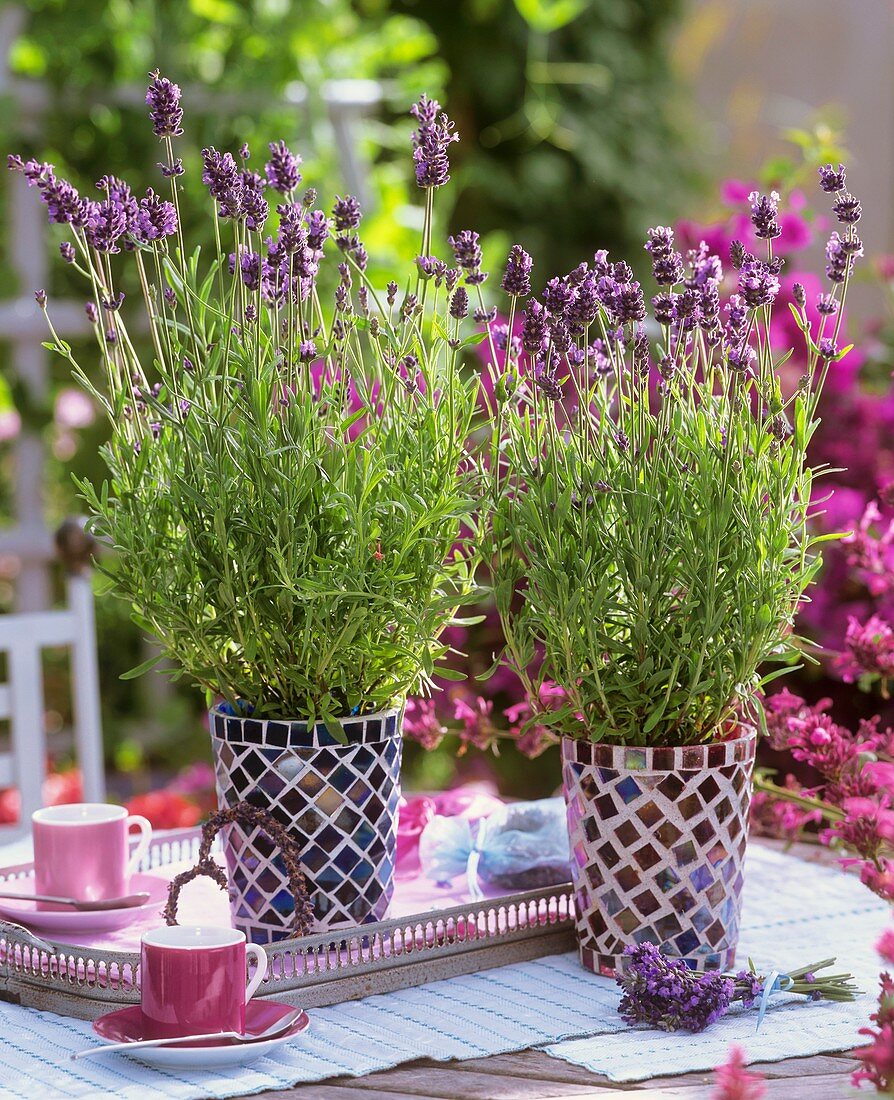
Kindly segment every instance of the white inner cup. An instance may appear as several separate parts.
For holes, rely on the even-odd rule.
[[[164,926],[145,933],[142,937],[142,942],[147,945],[167,948],[196,949],[232,946],[245,941],[247,937],[240,931],[230,928],[207,926],[176,926]]]
[[[126,807],[102,803],[79,803],[44,808],[34,811],[31,821],[51,825],[78,825],[114,821],[128,817]]]

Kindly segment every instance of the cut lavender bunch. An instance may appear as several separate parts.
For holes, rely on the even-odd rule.
[[[682,960],[668,957],[654,944],[646,942],[624,948],[626,964],[616,975],[617,982],[624,992],[618,1012],[629,1025],[644,1024],[666,1031],[701,1032],[726,1014],[734,1003],[739,1002],[747,1009],[757,1008],[773,993],[784,992],[805,996],[812,1000],[852,1001],[857,993],[852,974],[834,974],[821,977],[818,972],[835,964],[835,959],[826,959],[784,974],[761,975],[751,966],[734,974],[697,973],[689,969]]]

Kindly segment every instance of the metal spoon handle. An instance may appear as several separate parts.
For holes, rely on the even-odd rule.
[[[203,1034],[126,1042],[91,1047],[71,1054],[69,1059],[76,1061],[93,1055],[126,1050],[131,1051],[136,1049],[156,1047],[201,1041],[231,1039],[240,1039],[244,1037],[237,1032],[226,1032],[210,1034]]]
[[[25,895],[13,892],[0,892],[0,899],[32,901],[68,906],[81,911],[100,911],[112,909],[136,907],[148,902],[149,894],[145,892],[109,899],[100,899],[93,901],[48,895],[38,894]]]
[[[74,1061],[94,1055],[108,1052],[131,1051],[136,1049],[212,1040],[232,1039],[242,1044],[248,1045],[277,1037],[290,1028],[301,1015],[301,1009],[294,1010],[261,1032],[249,1035],[231,1031],[227,1032],[142,1040],[91,1047],[71,1054],[70,1059]]]

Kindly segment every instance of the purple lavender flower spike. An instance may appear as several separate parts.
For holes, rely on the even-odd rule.
[[[454,126],[445,113],[441,112],[439,103],[423,95],[411,109],[410,113],[417,123],[417,129],[412,133],[413,153],[416,181],[420,188],[427,189],[440,187],[449,181],[449,160],[446,152],[451,143],[460,140]]]
[[[284,141],[269,143],[270,159],[265,166],[265,170],[268,182],[274,189],[283,194],[288,194],[298,186],[302,178],[299,169],[301,158],[290,151]]]
[[[839,300],[830,294],[821,294],[817,296],[816,305],[817,312],[821,315],[828,316],[836,314],[840,305]]]
[[[47,304],[48,298],[46,290],[42,289],[39,289],[34,292],[34,297],[36,302],[41,309],[45,309]]]
[[[675,315],[675,303],[676,295],[669,293],[663,293],[652,298],[654,317],[656,323],[663,325],[668,325],[672,323]]]
[[[91,323],[95,324],[98,319],[98,312],[95,303],[91,301],[87,301],[84,307],[86,316]]]
[[[767,264],[755,259],[749,259],[744,262],[739,272],[739,293],[746,303],[752,309],[771,304],[779,293],[780,287],[779,279],[770,269]]]
[[[572,331],[580,333],[594,322],[599,312],[599,303],[596,278],[589,272],[576,287],[574,295],[566,310],[566,316]]]
[[[150,243],[175,234],[177,230],[177,220],[176,209],[171,202],[162,199],[149,187],[144,198],[140,200],[139,207],[133,232],[136,239],[143,243]]]
[[[448,242],[453,250],[456,262],[459,267],[467,271],[477,269],[481,264],[482,254],[479,242],[479,234],[471,230],[463,230],[448,238]]]
[[[843,283],[849,274],[852,267],[852,262],[845,244],[837,232],[832,232],[826,246],[826,257],[827,261],[826,274],[831,282],[837,284]]]
[[[360,225],[362,215],[360,203],[354,196],[348,195],[343,198],[337,196],[333,208],[332,214],[336,231],[342,234],[349,233]]]
[[[767,195],[761,195],[757,190],[750,192],[749,199],[751,206],[751,220],[755,230],[755,235],[760,239],[771,240],[781,236],[781,229],[777,221],[779,197],[778,193],[774,191]]]
[[[261,191],[254,187],[244,186],[241,198],[241,211],[244,216],[246,228],[261,232],[269,214],[269,206]]]
[[[450,302],[450,314],[454,319],[461,320],[467,316],[469,311],[469,298],[468,293],[464,287],[457,287],[453,293]]]
[[[181,158],[176,158],[172,164],[166,164],[163,162],[157,162],[157,166],[165,178],[172,178],[182,176],[185,171]]]
[[[220,216],[226,218],[234,218],[239,216],[241,205],[242,192],[244,188],[236,162],[230,153],[222,153],[211,146],[202,150],[203,165],[202,182],[207,186],[212,197],[217,200]]]
[[[644,320],[646,311],[643,293],[639,282],[631,281],[618,284],[615,294],[614,311],[618,323],[637,322]]]
[[[155,135],[160,138],[181,136],[183,132],[181,125],[184,112],[180,106],[181,92],[180,87],[161,75],[157,69],[150,74],[151,81],[146,94],[146,100]]]
[[[528,303],[523,320],[521,341],[523,349],[529,354],[538,355],[542,353],[546,345],[549,333],[547,312],[542,304],[536,300]]]
[[[860,219],[862,215],[862,210],[861,203],[850,192],[844,192],[833,205],[833,210],[839,222],[848,225],[856,224]]]
[[[117,312],[121,307],[125,299],[125,292],[119,291],[114,298],[108,300],[103,299],[101,304],[107,312]]]
[[[61,257],[66,264],[74,264],[76,257],[74,246],[71,243],[66,241],[61,243],[59,247]]]
[[[104,253],[116,253],[120,251],[118,244],[121,237],[128,229],[126,211],[120,203],[112,199],[107,199],[97,203],[88,200],[86,216],[86,236],[89,244],[98,251]]]
[[[574,290],[562,277],[554,277],[548,281],[542,292],[541,296],[548,311],[553,317],[563,317],[566,310],[574,298]]]
[[[329,221],[324,212],[320,210],[307,212],[304,219],[307,232],[308,244],[315,252],[322,253],[325,241],[329,238]]]
[[[644,248],[651,254],[653,267],[652,269],[653,277],[659,286],[673,286],[684,278],[683,260],[679,253],[674,250],[673,245],[674,240],[673,231],[667,227],[659,226],[648,230],[648,240]]]
[[[846,170],[844,165],[839,163],[837,172],[831,163],[821,166],[818,170],[820,181],[820,186],[823,191],[830,194],[844,190],[846,179]]]
[[[530,277],[533,263],[531,256],[519,245],[515,244],[511,248],[501,286],[506,293],[513,297],[527,297],[531,291]]]

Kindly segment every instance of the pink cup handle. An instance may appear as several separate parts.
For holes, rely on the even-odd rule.
[[[246,944],[246,956],[255,958],[256,965],[255,973],[247,985],[245,997],[246,1002],[251,1000],[266,976],[268,967],[268,959],[265,951],[261,946],[254,944]]]
[[[127,820],[127,829],[134,825],[139,828],[141,835],[139,842],[130,859],[127,870],[128,877],[136,871],[147,852],[151,841],[153,828],[151,822],[145,817],[138,815],[130,815]]]

